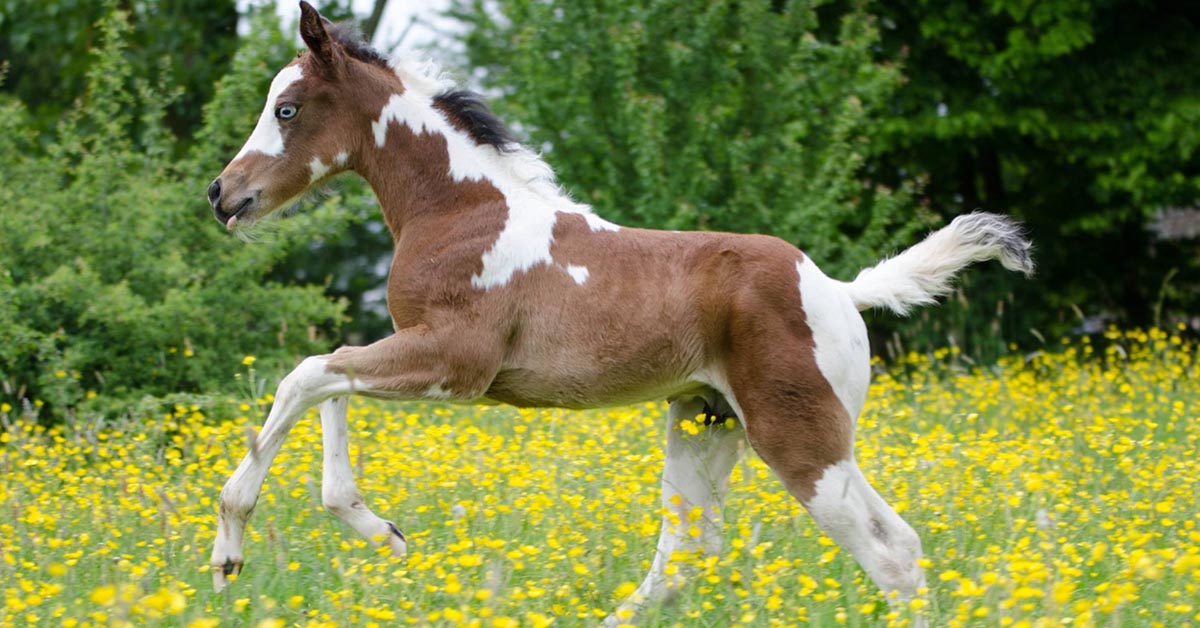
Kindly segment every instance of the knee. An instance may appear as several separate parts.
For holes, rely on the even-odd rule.
[[[323,490],[322,495],[323,506],[329,513],[339,518],[344,518],[354,511],[355,508],[361,505],[362,499],[356,490],[344,490],[338,487],[333,487]]]
[[[312,404],[329,396],[321,390],[331,384],[326,358],[321,356],[311,356],[306,358],[280,381],[275,397],[279,399],[295,399],[305,405]]]
[[[219,500],[219,516],[243,522],[248,519],[256,504],[257,496],[250,495],[231,483],[227,483],[220,493]]]
[[[280,385],[282,387],[286,386],[296,388],[303,388],[308,387],[311,383],[327,373],[327,360],[321,356],[310,356],[302,360],[300,364],[285,376]]]

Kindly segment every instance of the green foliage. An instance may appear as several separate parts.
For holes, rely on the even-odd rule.
[[[1079,315],[1102,315],[1127,324],[1160,324],[1153,305],[1166,297],[1165,310],[1194,313],[1200,306],[1200,260],[1194,240],[1158,241],[1145,226],[1160,209],[1200,205],[1200,67],[1200,12],[1196,5],[1122,1],[1110,2],[996,0],[985,3],[920,0],[906,3],[875,3],[872,7],[890,27],[883,30],[883,56],[903,60],[907,82],[896,94],[895,109],[878,138],[877,172],[927,176],[926,202],[946,216],[975,209],[1012,212],[1031,226],[1039,267],[1037,282],[996,282],[999,290],[1017,289],[1014,329],[1038,328],[1049,336],[1079,325]],[[993,292],[983,300],[998,301],[1003,295]]]
[[[279,224],[275,232],[251,247],[230,237],[212,219],[203,190],[253,126],[273,69],[281,66],[290,52],[281,37],[252,39],[237,55],[232,72],[219,83],[194,152],[179,161],[169,159],[174,144],[163,127],[162,92],[135,75],[126,48],[130,32],[125,13],[114,12],[100,23],[100,43],[87,76],[86,96],[63,118],[45,150],[39,149],[26,108],[11,100],[0,102],[0,174],[6,183],[0,194],[0,346],[0,400],[35,400],[52,419],[69,417],[96,392],[117,405],[138,396],[209,392],[228,385],[244,354],[290,364],[300,355],[326,349],[323,331],[337,331],[344,307],[325,298],[319,286],[288,286],[263,281],[274,266],[317,233],[338,229],[339,217],[332,212],[333,199],[314,212]],[[279,32],[259,19],[260,32]]]
[[[837,19],[832,36],[819,37],[812,2],[619,0],[599,3],[458,0],[450,13],[467,24],[466,65],[486,69],[486,85],[503,93],[497,108],[544,150],[569,191],[620,223],[651,227],[773,233],[806,248],[831,273],[843,276],[912,240],[927,219],[924,212],[910,208],[908,188],[890,189],[872,183],[864,166],[869,136],[878,130],[883,111],[901,80],[897,69],[872,60],[878,34],[873,18],[854,10]]]
[[[179,135],[187,135],[201,125],[201,106],[210,98],[214,84],[226,72],[238,42],[236,30],[238,14],[233,0],[161,0],[154,2],[118,3],[127,8],[130,27],[125,39],[130,44],[124,56],[133,77],[159,76],[163,82],[189,95],[166,104],[166,125]],[[52,130],[56,120],[69,110],[87,87],[93,49],[101,41],[102,33],[94,25],[118,2],[86,0],[0,0],[0,58],[10,61],[12,71],[3,89],[16,95],[33,111],[33,123],[41,130]]]

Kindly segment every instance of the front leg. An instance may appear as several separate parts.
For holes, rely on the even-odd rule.
[[[351,389],[351,380],[343,375],[330,373],[326,367],[327,358],[321,355],[307,358],[281,381],[275,394],[274,402],[261,432],[250,444],[250,449],[220,493],[217,532],[210,563],[212,571],[214,587],[218,592],[228,584],[228,575],[240,573],[243,565],[242,544],[246,523],[255,506],[268,470],[291,429],[307,409],[323,399],[336,394],[343,394]]]
[[[356,485],[349,459],[347,415],[348,396],[323,401],[320,405],[324,455],[322,492],[323,504],[328,511],[349,525],[362,536],[376,545],[387,545],[395,556],[404,556],[407,549],[405,535],[391,522],[380,518],[366,506]]]
[[[450,329],[439,333],[423,325],[400,331],[367,347],[345,347],[332,354],[307,358],[281,381],[264,428],[221,492],[216,540],[210,562],[216,590],[225,588],[230,574],[240,573],[243,564],[242,545],[245,526],[259,496],[267,472],[289,431],[308,408],[327,399],[358,393],[407,400],[469,400],[482,395],[498,367],[500,352],[486,348],[498,346],[470,330]],[[370,539],[384,533],[393,550],[403,552],[403,537],[395,527],[377,517],[364,518],[352,502],[347,511],[339,512],[347,495],[358,495],[350,478],[351,493],[336,487],[349,476],[349,461],[332,461],[326,453],[326,470],[331,510],[334,514],[356,517],[350,524]],[[325,437],[328,450],[346,452],[345,438],[336,434],[338,420],[332,415]],[[377,523],[389,525],[386,532]],[[341,421],[344,430],[344,410]]]

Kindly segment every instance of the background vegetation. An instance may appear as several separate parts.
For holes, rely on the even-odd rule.
[[[297,220],[281,222],[271,238],[249,246],[215,229],[202,193],[215,167],[243,141],[241,128],[252,128],[255,117],[243,103],[261,98],[259,85],[273,75],[284,40],[279,34],[238,54],[206,106],[210,123],[196,127],[193,140],[183,145],[164,127],[165,103],[189,96],[155,77],[137,77],[129,60],[129,14],[115,10],[101,20],[82,95],[66,113],[41,135],[36,118],[18,98],[0,102],[0,163],[4,167],[0,219],[0,382],[4,401],[51,419],[71,418],[80,407],[104,412],[145,396],[163,398],[228,388],[236,363],[251,350],[262,359],[291,363],[297,353],[326,349],[342,323],[344,305],[325,296],[320,284],[305,285],[266,281],[269,270],[287,256],[345,221],[334,197]]]
[[[1200,325],[1200,222],[1194,215],[1200,195],[1200,52],[1195,45],[1200,9],[1189,5],[1137,2],[913,2],[609,0],[588,3],[455,0],[448,12],[463,24],[459,55],[433,50],[433,57],[463,70],[529,142],[544,151],[570,192],[618,222],[635,225],[776,233],[811,252],[832,275],[847,277],[882,255],[896,252],[951,216],[976,209],[1013,213],[1030,226],[1041,268],[1034,282],[986,268],[972,271],[949,303],[904,322],[880,315],[871,323],[879,352],[957,344],[969,356],[990,360],[1012,343],[1032,348],[1064,334],[1093,332],[1107,323]],[[4,0],[0,2],[0,181],[0,400],[57,420],[86,408],[108,412],[133,400],[222,390],[247,353],[281,368],[340,342],[367,342],[391,330],[377,302],[391,244],[368,189],[348,177],[261,242],[245,244],[228,237],[211,218],[202,191],[250,132],[272,74],[296,51],[292,26],[278,24],[271,6],[240,17],[232,2],[56,3]],[[344,2],[322,7],[334,18],[353,16]]]

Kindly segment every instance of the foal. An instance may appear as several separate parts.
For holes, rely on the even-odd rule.
[[[544,161],[515,142],[479,99],[428,71],[388,62],[302,2],[301,34],[309,49],[281,70],[272,82],[262,115],[245,145],[207,191],[215,216],[229,230],[242,229],[301,197],[310,187],[346,170],[354,171],[371,183],[396,244],[387,290],[395,334],[370,345],[307,358],[281,382],[263,430],[222,491],[212,566],[217,589],[241,569],[243,532],[268,469],[289,430],[310,406],[319,405],[324,445],[323,503],[361,535],[402,555],[406,538],[395,525],[370,511],[356,487],[348,455],[346,411],[350,393],[390,399],[590,408],[666,398],[670,403],[662,502],[667,510],[650,573],[609,622],[616,623],[678,591],[687,570],[667,567],[677,553],[720,551],[722,502],[744,437],[830,537],[851,553],[878,586],[896,600],[911,599],[923,585],[920,539],[866,481],[853,456],[854,429],[869,382],[869,348],[860,310],[881,306],[900,313],[947,293],[954,274],[972,262],[997,258],[1007,269],[1032,272],[1028,243],[1008,218],[980,213],[962,216],[898,256],[862,272],[850,283],[830,279],[804,254],[783,240],[759,235],[668,232],[618,227],[564,196]],[[690,435],[677,425],[702,413],[737,419]]]

